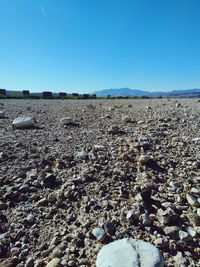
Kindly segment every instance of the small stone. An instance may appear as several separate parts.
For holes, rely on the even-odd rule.
[[[18,259],[14,257],[12,258],[14,259],[8,259],[0,263],[0,267],[16,267],[18,263]]]
[[[171,216],[171,212],[167,210],[163,211],[162,209],[158,209],[156,216],[161,225],[166,225],[170,222]]]
[[[138,163],[141,165],[146,165],[152,161],[152,158],[146,155],[141,155],[138,160]]]
[[[89,265],[89,263],[88,259],[84,258],[83,258],[79,260],[79,265],[87,265],[85,266]]]
[[[31,257],[29,257],[26,262],[25,265],[25,267],[34,267],[34,259]]]
[[[190,194],[187,194],[186,197],[187,200],[190,205],[195,207],[199,207],[200,205],[199,199],[194,196]]]
[[[47,174],[45,178],[43,180],[42,185],[45,187],[51,188],[55,186],[56,180],[56,176],[53,174]]]
[[[0,202],[0,210],[6,210],[7,208],[7,204],[1,201]]]
[[[39,200],[36,204],[37,208],[39,206],[45,206],[47,203],[47,199],[45,198],[43,198]]]
[[[33,118],[30,116],[21,116],[23,117],[19,117],[13,120],[15,121],[12,122],[12,126],[17,129],[23,129],[30,128],[34,128],[35,125],[34,122]]]
[[[179,238],[183,241],[190,241],[191,239],[191,237],[189,233],[185,231],[181,230],[179,232]]]
[[[191,225],[196,226],[200,226],[200,218],[197,214],[193,213],[188,213],[187,216],[189,220]]]
[[[70,117],[65,117],[61,119],[60,122],[62,125],[73,125],[74,123],[72,118]]]
[[[173,181],[170,181],[169,185],[171,186],[173,190],[178,190],[176,189],[180,188],[180,182],[175,180],[171,180]]]
[[[0,118],[5,118],[5,111],[0,111]]]
[[[160,248],[161,247],[162,247],[164,243],[164,239],[162,238],[158,238],[155,240],[154,241],[155,246]]]
[[[196,230],[190,227],[188,227],[187,230],[191,237],[193,238],[197,236],[197,232],[195,231]]]
[[[152,222],[148,214],[142,214],[140,217],[141,222],[144,226],[148,226],[152,224]]]
[[[76,266],[76,264],[73,260],[69,260],[71,261],[68,261],[68,266],[71,267]]]
[[[79,151],[81,152],[77,152],[76,157],[80,159],[88,159],[88,153],[84,151]]]
[[[102,241],[104,238],[106,234],[103,228],[94,228],[92,231],[93,236],[95,236],[98,241]]]
[[[58,246],[54,248],[50,256],[51,259],[57,258],[61,258],[62,252],[62,251]]]
[[[197,138],[193,138],[192,141],[195,142],[200,142],[200,137],[195,137]]]
[[[109,235],[111,235],[111,236],[115,234],[116,228],[114,224],[110,222],[105,222],[104,225],[105,232]]]
[[[148,137],[144,136],[139,136],[138,141],[141,142],[148,142]]]
[[[59,267],[60,265],[60,259],[58,258],[54,258],[45,266],[48,267]]]
[[[131,123],[132,122],[132,118],[128,116],[125,116],[121,119],[126,123]]]
[[[172,239],[177,240],[179,237],[179,233],[180,227],[174,226],[166,226],[168,227],[164,227],[164,231],[166,235],[170,236]]]
[[[57,195],[53,192],[49,194],[48,197],[48,202],[53,203],[57,200]]]
[[[121,132],[119,126],[117,125],[111,125],[108,129],[108,133],[115,135],[113,134],[117,134]]]

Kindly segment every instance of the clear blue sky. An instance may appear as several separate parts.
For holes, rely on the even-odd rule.
[[[32,91],[50,90],[55,91],[65,91],[90,92],[100,89],[127,87],[148,90],[164,90],[177,89],[200,88],[200,0],[0,0],[0,88],[4,88],[16,90],[30,89]]]

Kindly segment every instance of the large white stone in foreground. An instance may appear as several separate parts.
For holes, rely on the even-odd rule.
[[[98,254],[96,262],[96,267],[163,267],[164,265],[163,258],[159,250],[155,246],[150,243],[141,240],[137,240],[130,238],[123,238],[125,239],[118,240],[108,244],[103,247]]]
[[[19,117],[15,119],[14,120],[12,123],[12,125],[13,127],[18,129],[29,128],[33,128],[35,126],[33,118],[30,116],[21,116],[23,117]]]

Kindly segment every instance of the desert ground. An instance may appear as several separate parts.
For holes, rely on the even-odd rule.
[[[126,237],[131,237],[153,243],[161,251],[166,266],[184,267],[200,266],[200,157],[200,102],[196,99],[182,99],[100,100],[0,100],[0,110],[5,111],[5,118],[0,118],[0,262],[0,267],[78,266],[82,267],[90,266],[95,267],[98,253],[102,247],[111,242]],[[14,119],[25,115],[30,116],[34,119],[35,127],[28,129],[17,129],[11,125]],[[71,118],[72,123],[63,124],[61,120],[66,117]]]

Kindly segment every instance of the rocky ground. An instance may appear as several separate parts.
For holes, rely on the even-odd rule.
[[[187,267],[200,266],[200,246],[199,241],[200,229],[200,104],[197,99],[161,100],[74,100],[0,100],[0,110],[5,110],[5,117],[0,120],[0,267],[24,266],[28,267],[51,266],[95,266],[97,255],[102,246],[124,237],[131,237],[153,243],[162,252],[166,266]],[[33,129],[14,129],[12,125],[13,119],[23,115],[31,115],[34,119],[37,126]],[[74,123],[63,125],[60,120],[69,116]]]

